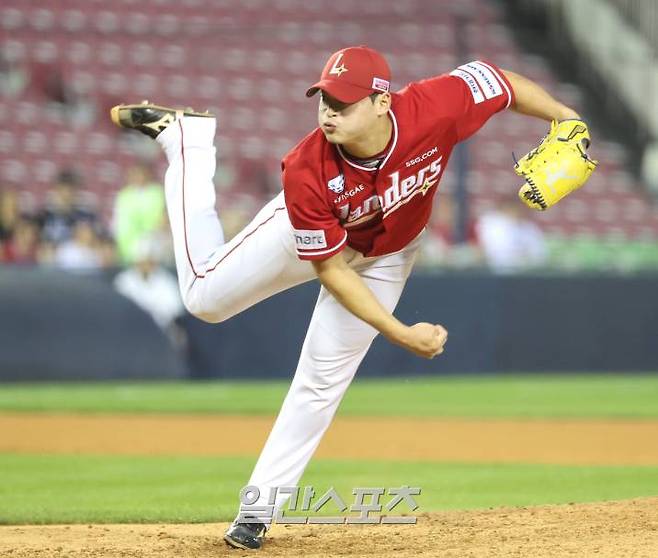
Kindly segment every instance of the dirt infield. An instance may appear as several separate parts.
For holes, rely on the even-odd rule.
[[[658,421],[544,420],[486,420],[389,418],[339,418],[335,420],[318,450],[317,457],[331,458],[518,463],[614,465],[658,465],[658,444],[648,442],[658,440]],[[260,451],[273,422],[272,417],[248,417],[153,415],[57,415],[15,413],[0,415],[0,452],[171,455],[212,455],[255,456]],[[226,432],[232,433],[230,448],[224,442]]]
[[[498,508],[485,511],[447,512],[420,515],[417,526],[274,526],[265,549],[256,556],[321,558],[373,556],[378,557],[513,558],[656,558],[658,554],[658,497],[617,502],[524,508]],[[504,420],[412,419],[357,418],[337,418],[319,449],[317,457],[477,462],[514,462],[555,464],[658,465],[658,444],[647,442],[658,439],[658,421],[540,420],[516,421]],[[85,415],[0,413],[0,452],[171,455],[256,455],[262,447],[273,418],[159,415]],[[192,525],[93,525],[0,527],[0,558],[97,558],[132,557],[189,558],[254,556],[247,552],[228,549],[221,539],[226,524],[200,524]],[[222,441],[228,431],[234,441],[229,451]]]
[[[220,538],[226,524],[168,525],[130,525],[18,527],[0,527],[0,556],[15,558],[147,558],[205,558],[254,556],[322,558],[372,556],[382,558],[416,558],[422,556],[448,558],[655,558],[658,554],[658,498],[598,504],[549,506],[468,512],[448,512],[422,515],[417,525],[401,526],[275,526],[263,550],[258,553],[228,549]]]

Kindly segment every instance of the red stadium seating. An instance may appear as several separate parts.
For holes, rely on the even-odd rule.
[[[467,38],[472,58],[483,57],[535,79],[578,110],[583,105],[582,92],[572,85],[558,83],[543,59],[520,52],[495,3],[479,0],[452,2],[425,2],[421,0],[333,0],[329,11],[324,3],[312,0],[122,0],[110,3],[99,0],[60,0],[51,4],[35,0],[4,0],[0,6],[0,47],[4,55],[30,71],[30,87],[17,98],[0,98],[0,179],[18,183],[38,201],[62,164],[82,169],[89,189],[99,197],[101,206],[108,209],[130,163],[141,157],[154,157],[162,167],[162,158],[137,138],[112,127],[106,113],[112,104],[149,98],[165,104],[211,109],[219,115],[219,155],[238,171],[233,188],[220,194],[228,200],[264,196],[246,171],[256,160],[276,176],[281,156],[315,126],[315,100],[305,99],[304,90],[317,76],[329,53],[347,44],[364,43],[380,49],[388,56],[398,88],[410,81],[446,71],[464,61],[454,49],[458,32]],[[537,219],[547,231],[571,234],[580,232],[658,237],[658,212],[641,194],[635,180],[625,168],[625,151],[618,143],[597,140],[593,152],[603,162],[587,187]],[[522,156],[547,131],[544,123],[512,114],[493,119],[470,143],[469,188],[474,216],[515,191],[520,182],[511,169],[513,151]],[[93,103],[93,111],[72,116],[51,103],[43,90],[53,75],[59,75],[73,92]],[[454,188],[455,175],[449,169],[441,185],[446,192]],[[460,13],[470,14],[462,32],[454,26]],[[594,124],[593,136],[601,138]]]

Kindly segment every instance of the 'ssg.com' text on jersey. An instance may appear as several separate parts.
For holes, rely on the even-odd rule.
[[[408,168],[417,164],[425,160],[438,152],[438,147],[436,146],[421,155],[410,160],[405,163],[405,166]]]

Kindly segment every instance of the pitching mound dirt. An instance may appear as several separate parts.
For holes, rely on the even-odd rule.
[[[95,525],[0,527],[0,556],[15,558],[112,558],[116,557],[205,558],[255,556],[320,558],[373,556],[384,558],[430,557],[453,558],[561,558],[565,557],[590,558],[655,558],[658,554],[658,498],[606,503],[497,509],[482,511],[434,513],[420,516],[418,524],[406,526],[275,526],[268,537],[265,548],[257,553],[226,548],[221,538],[226,524],[168,525]]]

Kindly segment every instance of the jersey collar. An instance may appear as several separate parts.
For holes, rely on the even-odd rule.
[[[336,145],[337,150],[342,159],[351,166],[360,170],[370,172],[376,171],[385,166],[393,152],[396,146],[398,139],[398,127],[396,118],[392,110],[390,108],[388,112],[393,124],[393,140],[390,149],[378,167],[370,168],[358,164],[346,157],[340,145]]]

